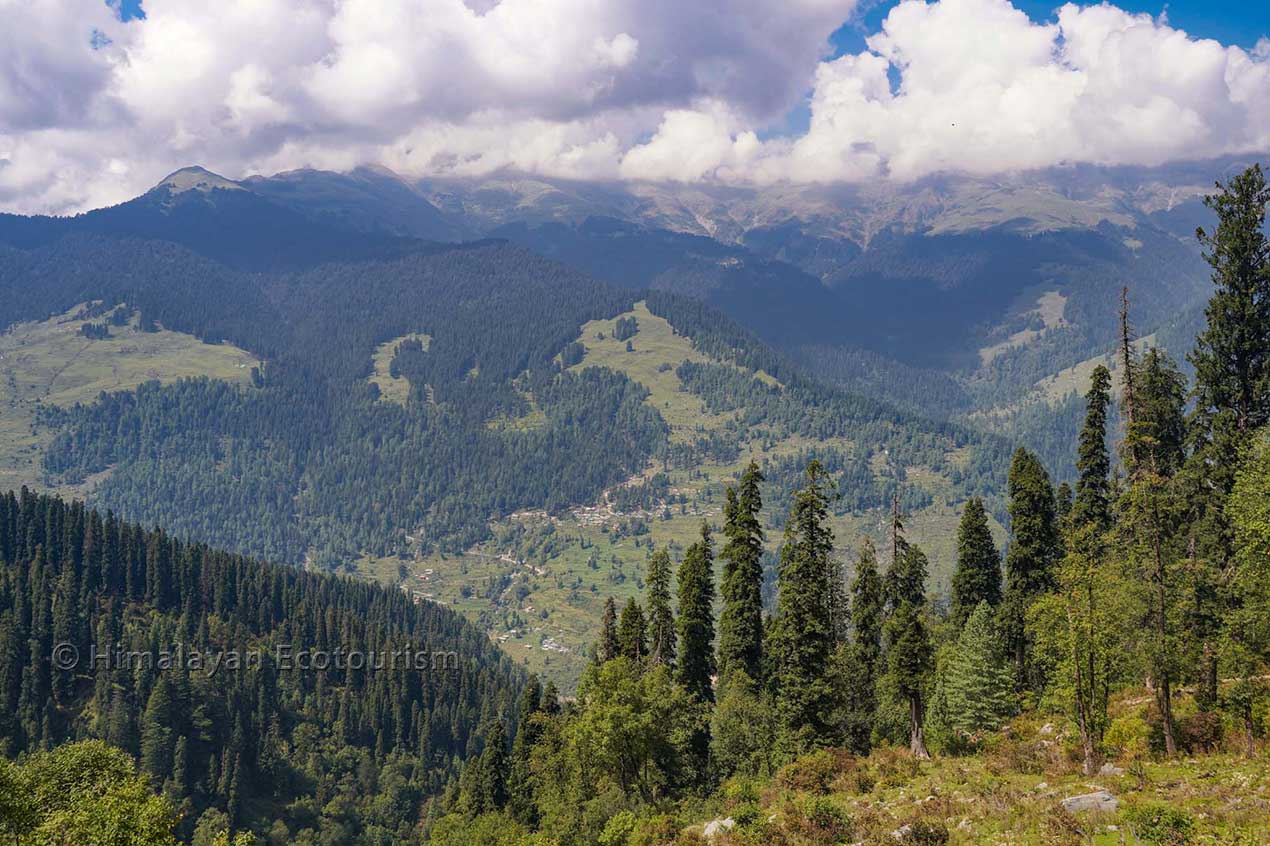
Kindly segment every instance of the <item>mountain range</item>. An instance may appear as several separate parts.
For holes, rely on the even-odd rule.
[[[1210,287],[1193,229],[1207,220],[1202,195],[1240,161],[1151,169],[1075,167],[992,180],[948,176],[911,185],[741,188],[568,182],[509,174],[476,180],[415,180],[370,167],[343,174],[304,170],[234,181],[197,167],[178,171],[135,200],[69,218],[0,216],[0,368],[0,482],[52,488],[183,535],[286,563],[354,571],[461,610],[525,663],[568,686],[575,680],[606,594],[635,594],[653,545],[686,546],[702,519],[717,520],[723,487],[753,458],[767,474],[765,519],[773,545],[801,467],[818,457],[840,486],[834,528],[843,539],[879,533],[892,497],[899,497],[932,560],[935,594],[945,592],[952,563],[951,526],[966,496],[985,495],[999,542],[1004,541],[1003,467],[1015,443],[1035,448],[1058,479],[1068,478],[1084,383],[1118,338],[1121,289],[1128,288],[1137,334],[1183,358]]]

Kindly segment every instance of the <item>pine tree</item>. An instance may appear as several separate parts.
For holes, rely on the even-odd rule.
[[[1020,689],[1029,688],[1039,692],[1042,683],[1033,674],[1030,664],[1030,645],[1025,626],[1027,610],[1036,599],[1055,587],[1055,570],[1062,548],[1057,526],[1055,494],[1048,474],[1037,457],[1021,447],[1013,457],[1007,481],[1012,538],[1005,559],[1006,585],[1001,608],[1003,635],[1014,655],[1016,682]]]
[[[1100,364],[1092,373],[1091,386],[1086,396],[1086,415],[1084,424],[1079,436],[1077,463],[1078,475],[1071,518],[1077,525],[1090,524],[1104,532],[1111,524],[1109,490],[1110,459],[1106,444],[1106,430],[1108,410],[1111,399],[1110,392],[1111,382],[1110,371]]]
[[[647,627],[643,610],[635,599],[631,598],[622,610],[617,630],[618,654],[629,658],[640,664],[648,654],[647,639]]]
[[[713,701],[712,677],[715,671],[713,642],[715,634],[713,614],[714,592],[712,543],[708,524],[702,521],[701,539],[688,548],[678,573],[678,662],[676,668],[676,679],[689,692],[704,701]]]
[[[910,749],[917,758],[929,758],[929,753],[924,738],[926,682],[932,669],[933,651],[924,619],[926,607],[925,586],[929,567],[927,558],[921,549],[908,543],[903,535],[897,506],[893,508],[892,531],[892,547],[896,556],[888,572],[890,614],[885,624],[888,672],[895,690],[908,706]]]
[[[752,460],[742,475],[738,490],[728,488],[724,531],[726,542],[720,554],[723,564],[721,595],[723,605],[719,621],[718,669],[722,678],[732,669],[743,670],[751,680],[761,681],[763,628],[762,613],[762,574],[763,534],[759,518],[762,505],[759,484],[764,480],[756,464]]]
[[[1142,626],[1154,635],[1143,640],[1144,659],[1153,681],[1167,755],[1176,755],[1177,745],[1173,713],[1173,686],[1183,669],[1183,649],[1177,624],[1182,612],[1184,544],[1181,529],[1184,502],[1174,477],[1184,462],[1184,431],[1185,379],[1171,360],[1157,349],[1149,350],[1138,370],[1133,398],[1135,410],[1122,447],[1123,459],[1129,474],[1129,486],[1121,497],[1120,548],[1127,552],[1135,577],[1134,582],[1143,593]]]
[[[1196,416],[1204,441],[1217,441],[1233,433],[1249,433],[1270,421],[1270,347],[1265,343],[1270,334],[1270,246],[1265,233],[1266,212],[1270,199],[1270,189],[1259,165],[1254,165],[1225,184],[1217,183],[1218,192],[1205,198],[1205,204],[1219,217],[1216,231],[1197,230],[1197,236],[1206,249],[1205,258],[1213,269],[1212,279],[1217,289],[1206,308],[1207,327],[1197,338],[1191,357],[1196,373]],[[1233,468],[1222,468],[1227,475],[1233,475]]]
[[[994,623],[994,611],[986,601],[980,603],[969,616],[946,662],[942,662],[935,693],[932,698],[930,720],[932,730],[948,746],[955,750],[965,749],[967,739],[978,734],[995,731],[1015,712],[1016,706],[1011,668],[1001,658],[997,643],[998,637]]]
[[[654,552],[649,562],[648,581],[648,607],[649,653],[651,665],[673,667],[675,662],[677,642],[675,622],[671,606],[670,582],[671,578],[671,560],[668,552],[663,549]]]
[[[827,474],[817,460],[807,466],[805,487],[796,493],[785,527],[778,579],[779,594],[772,638],[776,671],[776,706],[783,730],[785,744],[795,753],[831,744],[835,740],[830,718],[832,687],[827,675],[832,649],[829,601],[833,534],[828,525]]]
[[[473,786],[474,794],[472,799],[474,813],[482,813],[502,810],[508,802],[507,782],[508,778],[508,765],[506,743],[506,728],[501,720],[494,720],[485,734],[484,748],[477,764],[477,776]]]
[[[1001,603],[1002,587],[1001,561],[990,532],[985,508],[980,498],[974,496],[967,502],[958,530],[958,554],[956,570],[952,582],[952,619],[959,630],[981,603],[986,603],[994,608]]]
[[[1215,231],[1197,230],[1216,289],[1206,308],[1206,326],[1189,358],[1195,369],[1194,408],[1188,426],[1192,449],[1185,473],[1190,549],[1188,556],[1194,575],[1189,629],[1201,639],[1196,698],[1201,708],[1209,709],[1217,703],[1218,645],[1222,621],[1230,615],[1232,598],[1225,593],[1235,552],[1232,527],[1224,509],[1234,484],[1235,472],[1252,432],[1270,420],[1270,349],[1264,339],[1270,336],[1270,247],[1264,231],[1270,191],[1260,167],[1254,165],[1224,184],[1218,183],[1216,192],[1204,200],[1218,220]]]
[[[543,712],[543,698],[544,692],[537,675],[531,675],[522,692],[517,713],[517,730],[513,745],[508,771],[507,787],[509,799],[509,809],[514,818],[526,825],[534,825],[537,821],[537,807],[533,800],[532,789],[531,754],[534,746],[542,736],[543,728],[540,716]]]
[[[595,648],[595,659],[597,663],[605,663],[617,657],[620,653],[617,630],[617,613],[615,599],[610,595],[605,603],[601,624],[601,634]]]
[[[170,772],[173,752],[171,723],[172,717],[171,689],[166,678],[160,678],[151,691],[141,722],[141,768],[150,775],[155,786],[160,785]]]
[[[885,598],[873,543],[866,537],[862,542],[851,591],[851,616],[853,627],[853,640],[846,651],[849,658],[842,673],[840,686],[845,689],[844,704],[844,741],[855,754],[865,755],[869,752],[877,703],[876,688],[881,658]]]

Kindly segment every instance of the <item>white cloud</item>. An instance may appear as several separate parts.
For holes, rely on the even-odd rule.
[[[1189,37],[1160,19],[1126,13],[1113,6],[1063,6],[1052,23],[1037,24],[1004,0],[907,0],[892,10],[863,53],[826,61],[827,36],[852,14],[858,0],[467,0],[146,0],[146,19],[120,24],[106,4],[65,0],[0,0],[0,209],[64,212],[127,199],[177,167],[197,162],[233,177],[305,166],[345,169],[370,161],[411,173],[481,174],[503,167],[578,178],[748,182],[907,179],[942,170],[984,172],[1045,166],[1067,161],[1154,163],[1270,147],[1270,41],[1249,52]],[[809,94],[813,119],[799,138],[760,141],[758,133]]]

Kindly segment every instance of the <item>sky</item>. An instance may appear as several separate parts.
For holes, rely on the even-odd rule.
[[[180,167],[198,164],[232,178],[304,167],[341,170],[377,163],[403,174],[476,176],[507,170],[571,179],[743,184],[906,181],[941,172],[992,174],[1079,162],[1147,165],[1270,150],[1270,4],[1226,0],[1055,5],[1034,0],[449,0],[0,0],[0,211],[66,214],[130,199]]]

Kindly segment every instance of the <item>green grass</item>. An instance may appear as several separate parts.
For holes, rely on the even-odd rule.
[[[687,502],[670,504],[668,520],[660,512],[636,515],[615,513],[606,494],[594,503],[554,518],[541,512],[520,513],[493,522],[494,539],[457,555],[431,554],[406,563],[410,574],[401,581],[398,558],[363,558],[357,571],[388,584],[397,584],[422,599],[445,603],[479,624],[519,663],[571,691],[588,659],[606,598],[611,595],[621,604],[633,596],[643,602],[647,559],[654,547],[671,547],[675,559],[698,538],[702,519],[719,526],[725,486],[734,483],[750,460],[793,455],[813,447],[855,448],[850,440],[819,441],[797,436],[783,439],[765,452],[758,438],[740,443],[741,455],[730,463],[706,462],[689,469],[668,470],[672,493],[685,495]],[[641,302],[625,315],[637,318],[639,330],[631,339],[632,352],[612,336],[617,317],[586,323],[577,339],[587,348],[583,360],[573,368],[608,367],[649,388],[648,403],[660,412],[677,440],[692,440],[698,431],[722,428],[731,416],[708,414],[700,398],[684,389],[674,371],[683,361],[712,361]],[[910,538],[924,546],[935,563],[937,589],[946,584],[954,553],[955,529],[959,513],[941,503],[909,518]],[[851,561],[863,533],[882,540],[886,527],[873,516],[847,515],[832,519],[841,557]],[[922,468],[910,468],[910,480],[941,498],[951,492],[949,481]],[[635,516],[647,523],[648,535],[618,537],[620,528]],[[490,421],[493,427],[533,425],[537,410],[523,419]],[[663,469],[655,461],[629,482],[636,483]],[[491,579],[507,585],[497,595],[486,595]],[[772,532],[766,541],[773,552],[779,548],[780,536]],[[769,375],[755,376],[778,385]]]
[[[1191,838],[1178,843],[1241,846],[1270,842],[1270,768],[1264,758],[1249,759],[1230,753],[1147,761],[1135,766],[1120,760],[1124,774],[1085,777],[1067,756],[1061,739],[1038,733],[1036,724],[1023,720],[1013,736],[992,739],[993,748],[976,755],[916,761],[904,750],[884,748],[863,759],[836,752],[803,759],[772,779],[733,779],[697,814],[727,817],[740,812],[743,806],[759,807],[749,822],[717,841],[722,846],[776,842],[823,842],[785,839],[792,832],[808,830],[803,810],[816,800],[838,807],[852,822],[852,835],[842,842],[875,844],[904,842],[891,833],[920,819],[945,827],[949,846],[1152,846],[1154,841],[1136,839],[1130,807],[1161,804],[1185,813],[1194,823]],[[1062,799],[1102,789],[1110,791],[1120,803],[1116,811],[1067,814],[1058,811]],[[828,782],[824,793],[808,786],[805,777]],[[700,823],[686,830],[700,831]]]
[[[42,455],[54,434],[38,426],[34,415],[39,403],[66,407],[95,400],[99,393],[133,389],[144,382],[155,379],[167,383],[183,377],[202,376],[249,384],[251,369],[259,363],[255,357],[229,344],[208,345],[189,335],[169,331],[139,332],[135,317],[125,326],[111,327],[109,339],[93,340],[78,334],[85,321],[74,317],[80,306],[49,320],[15,325],[0,336],[0,491],[25,485],[42,486]],[[60,489],[66,495],[81,495],[96,482],[92,478],[82,486]]]
[[[419,340],[425,351],[429,349],[431,341],[431,335],[419,333],[410,333],[378,345],[372,357],[373,373],[367,380],[378,386],[381,400],[404,405],[409,397],[410,382],[404,377],[393,377],[389,369],[398,345],[407,340]]]

